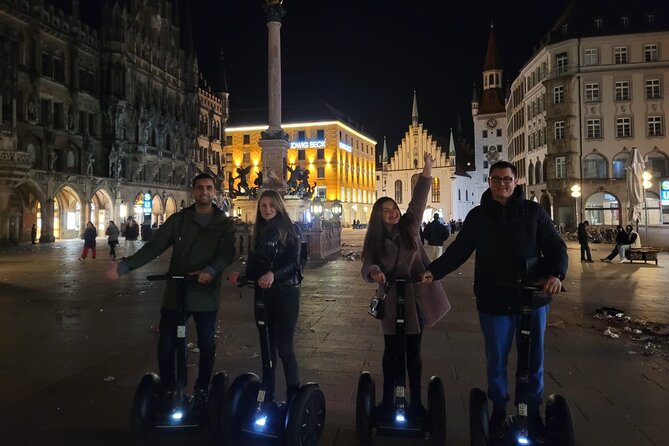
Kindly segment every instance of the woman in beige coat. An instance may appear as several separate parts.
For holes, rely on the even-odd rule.
[[[424,417],[425,410],[422,404],[421,389],[422,362],[420,352],[423,327],[435,324],[451,308],[440,282],[429,284],[419,283],[420,277],[430,262],[420,239],[420,228],[432,180],[431,176],[433,161],[432,156],[426,153],[424,157],[424,168],[416,183],[407,211],[402,215],[396,202],[387,196],[377,200],[372,209],[363,248],[362,256],[363,266],[360,273],[365,281],[378,283],[377,296],[381,297],[386,291],[386,282],[392,284],[387,291],[385,306],[385,315],[381,322],[385,345],[383,359],[383,375],[384,379],[382,408],[384,412],[393,406],[393,396],[396,350],[395,325],[395,287],[391,281],[404,278],[408,282],[405,291],[406,362],[409,381],[410,403],[410,413],[417,417]]]

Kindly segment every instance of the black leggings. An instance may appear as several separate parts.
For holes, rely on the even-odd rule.
[[[421,404],[421,380],[422,370],[421,347],[422,333],[417,334],[406,335],[406,368],[408,376],[410,395],[410,400],[412,404]],[[394,382],[396,366],[396,336],[392,335],[384,335],[385,347],[383,357],[383,375],[384,379],[383,390],[383,396],[384,404],[392,404],[394,391]]]
[[[299,385],[298,366],[294,350],[294,336],[299,310],[300,289],[297,287],[263,290],[257,287],[255,293],[255,302],[262,298],[262,293],[266,292],[265,307],[265,317],[269,340],[269,357],[274,367],[270,367],[265,357],[267,353],[262,349],[263,358],[263,382],[266,387],[266,397],[268,401],[273,399],[275,387],[275,369],[277,362],[277,351],[283,365],[284,374],[286,379],[286,386],[289,398],[297,389]],[[260,316],[256,306],[254,305],[256,322]],[[260,341],[262,346],[264,341],[261,337]]]

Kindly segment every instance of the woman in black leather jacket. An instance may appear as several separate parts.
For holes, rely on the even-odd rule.
[[[242,280],[253,281],[255,285],[254,304],[265,295],[265,318],[269,335],[270,349],[269,353],[272,363],[276,364],[277,350],[282,362],[286,379],[287,397],[288,402],[299,386],[298,367],[293,345],[293,340],[299,311],[300,285],[302,277],[300,269],[300,230],[288,217],[281,195],[273,190],[266,190],[260,195],[245,276]],[[275,380],[274,368],[263,368],[263,382],[267,387],[266,401],[272,401],[274,396]],[[230,282],[236,283],[240,273],[231,273]]]

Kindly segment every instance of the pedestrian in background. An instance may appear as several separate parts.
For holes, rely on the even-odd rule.
[[[396,279],[406,279],[405,293],[406,363],[410,397],[409,416],[418,420],[425,420],[425,413],[421,393],[422,370],[421,347],[423,328],[435,324],[451,307],[440,282],[429,286],[417,282],[430,261],[420,240],[419,231],[432,180],[431,174],[434,160],[427,152],[424,156],[424,167],[414,187],[412,197],[406,212],[402,215],[396,202],[388,197],[379,198],[373,205],[363,246],[361,275],[364,281],[378,283],[376,297],[381,300],[385,295],[385,314],[380,321],[384,339],[384,349],[382,362],[383,380],[382,411],[385,416],[393,408],[397,353],[396,322]]]
[[[33,224],[31,228],[31,242],[32,244],[36,244],[37,234],[37,228],[36,224]]]
[[[301,247],[301,230],[290,219],[280,194],[273,190],[265,190],[259,197],[251,244],[245,273],[241,278],[241,282],[254,281],[254,309],[260,301],[264,303],[264,320],[269,340],[269,351],[260,350],[263,357],[263,364],[277,364],[277,351],[282,363],[286,382],[287,397],[286,401],[290,401],[299,388],[298,365],[294,349],[294,335],[299,313],[300,285],[302,279],[300,251]],[[266,388],[265,401],[274,401],[276,367],[264,367],[262,381]],[[232,272],[228,278],[235,285],[240,279],[240,272]],[[263,335],[258,324],[259,335]],[[256,313],[256,323],[260,315]],[[264,357],[269,353],[269,358]]]
[[[577,230],[578,239],[580,246],[581,258],[581,262],[593,262],[588,242],[588,234],[586,229],[589,225],[589,221],[587,220],[580,223]]]
[[[93,251],[92,252],[92,260],[96,260],[96,245],[97,231],[93,223],[89,221],[86,225],[86,228],[84,232],[84,247],[80,258],[78,259],[83,262],[87,257],[89,250]]]
[[[620,263],[625,262],[626,258],[626,251],[633,248],[641,248],[641,242],[637,232],[634,229],[632,225],[627,225],[625,228],[627,236],[627,243],[619,245],[619,253]]]
[[[115,247],[118,245],[118,237],[120,233],[119,228],[115,225],[114,221],[110,221],[108,226],[106,229],[105,233],[108,237],[108,244],[110,248],[109,254],[114,260],[116,257]]]
[[[559,292],[567,270],[568,260],[566,245],[555,229],[544,209],[537,203],[523,198],[522,187],[518,186],[516,165],[501,160],[491,166],[489,176],[489,189],[482,194],[481,204],[469,212],[456,238],[441,257],[431,263],[421,277],[426,282],[440,279],[460,266],[476,251],[475,264],[474,291],[485,348],[488,389],[487,393],[494,406],[489,423],[490,438],[501,439],[507,435],[506,406],[509,400],[507,372],[508,357],[515,335],[520,329],[520,304],[517,289],[518,280],[527,280],[541,286],[543,290],[534,292],[532,300],[529,376],[527,384],[528,424],[530,435],[545,439],[545,429],[540,411],[544,386],[544,339],[548,309],[553,295]],[[529,277],[528,266],[534,262],[538,267],[533,277]]]
[[[620,247],[621,245],[628,244],[628,237],[626,232],[623,226],[617,226],[617,232],[615,238],[615,245],[612,251],[607,257],[600,259],[603,262],[607,263],[611,263],[614,258],[619,255]]]
[[[134,254],[137,250],[137,240],[139,236],[139,227],[135,221],[133,217],[128,217],[127,222],[125,229],[125,241],[124,245],[125,255],[127,257]]]
[[[215,195],[215,179],[209,175],[202,173],[193,178],[192,189],[193,205],[171,215],[158,230],[153,238],[132,256],[124,258],[119,262],[112,262],[105,274],[107,278],[114,280],[152,261],[169,248],[173,248],[167,274],[188,276],[194,278],[186,282],[187,295],[186,308],[188,318],[192,315],[196,326],[199,355],[199,367],[194,389],[193,411],[199,414],[206,413],[207,395],[215,360],[215,338],[217,314],[222,282],[222,272],[234,260],[234,222],[223,213],[213,202]],[[165,402],[170,400],[175,384],[175,356],[178,320],[177,305],[178,286],[176,281],[168,281],[165,287],[159,326],[158,359],[161,383],[161,400]]]
[[[444,243],[448,238],[450,234],[449,227],[441,223],[439,213],[435,213],[431,222],[427,224],[423,232],[425,241],[427,241],[428,245],[426,251],[431,260],[434,260],[443,254],[443,247]]]

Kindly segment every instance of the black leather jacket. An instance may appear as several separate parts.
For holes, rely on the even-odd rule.
[[[301,244],[299,227],[294,225],[296,236],[287,235],[287,247],[280,242],[278,229],[271,220],[260,232],[253,249],[249,253],[246,270],[246,280],[256,282],[264,274],[269,271],[273,272],[275,278],[271,288],[282,288],[298,286],[302,278],[300,267],[300,248]]]

